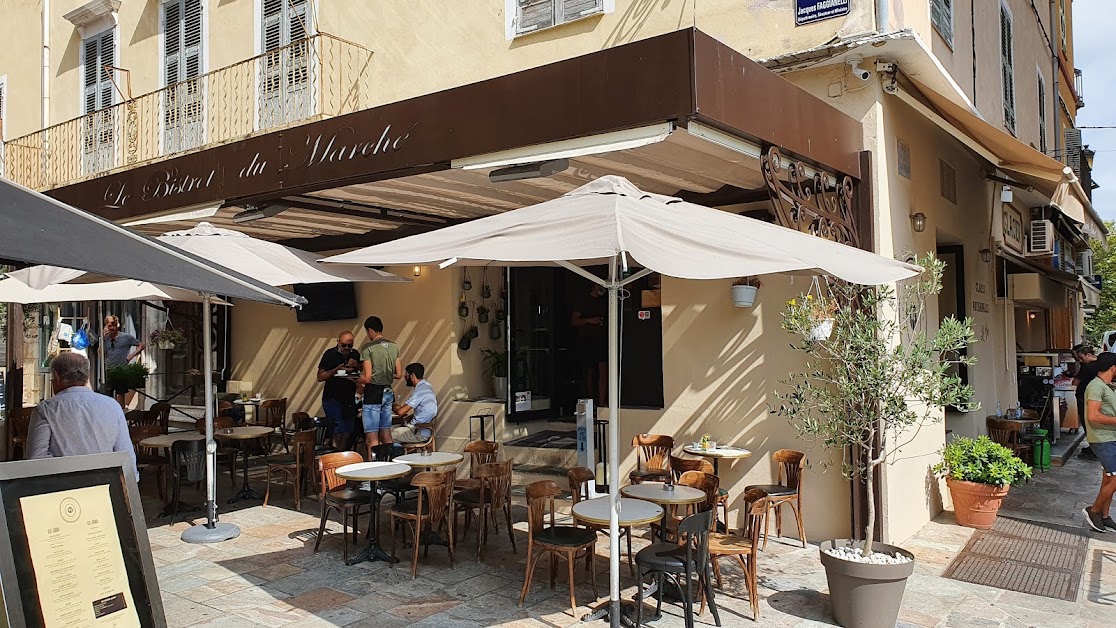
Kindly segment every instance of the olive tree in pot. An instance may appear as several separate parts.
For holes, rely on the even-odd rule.
[[[1015,455],[1013,451],[993,441],[986,436],[975,439],[957,437],[942,450],[943,460],[933,468],[934,472],[945,478],[953,500],[956,518],[959,525],[980,529],[991,529],[1001,504],[1012,484],[1031,477],[1033,469]]]
[[[971,320],[943,319],[932,334],[927,332],[926,303],[940,292],[944,263],[930,253],[916,261],[924,270],[919,276],[893,286],[863,287],[830,281],[819,295],[803,295],[789,302],[783,315],[782,328],[804,339],[793,346],[807,355],[805,369],[782,380],[773,411],[785,417],[805,439],[832,452],[846,478],[866,488],[867,515],[862,540],[831,540],[821,544],[821,561],[826,570],[834,619],[844,627],[895,626],[907,579],[914,570],[914,555],[900,548],[872,541],[876,518],[874,488],[880,465],[892,462],[897,451],[914,440],[924,424],[939,421],[943,406],[971,409],[972,388],[960,382],[955,367],[974,363],[962,353],[974,341]],[[817,300],[824,299],[833,319],[832,333],[826,338],[815,333]]]

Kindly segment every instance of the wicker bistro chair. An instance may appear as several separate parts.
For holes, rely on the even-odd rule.
[[[158,454],[156,449],[138,445],[142,440],[162,434],[158,425],[146,425],[142,426],[129,426],[129,436],[135,450],[137,470],[141,473],[145,468],[154,468],[156,471],[158,494],[161,499],[165,497],[165,482],[166,472],[169,461],[167,457]]]
[[[283,490],[285,495],[288,478],[294,487],[295,510],[300,510],[301,504],[301,498],[308,477],[315,484],[313,478],[315,471],[315,459],[314,444],[317,430],[311,428],[294,433],[292,438],[295,448],[294,454],[267,458],[267,485],[263,505],[267,507],[269,499],[272,474],[277,472],[283,476]]]
[[[1020,440],[1023,429],[1023,423],[991,417],[987,417],[986,422],[990,439],[1012,450],[1015,455],[1025,461],[1030,461],[1032,457],[1032,445]]]
[[[496,441],[473,440],[467,443],[464,448],[464,453],[469,455],[470,467],[469,478],[455,479],[454,490],[478,489],[481,483],[474,474],[481,465],[496,462],[499,445]]]
[[[499,526],[496,512],[503,510],[509,538],[514,554],[516,548],[510,510],[511,506],[510,491],[512,460],[507,461],[484,464],[477,468],[476,476],[480,483],[479,488],[460,491],[453,496],[453,515],[455,519],[459,512],[465,512],[463,534],[467,534],[470,521],[475,511],[477,518],[477,538],[476,561],[481,561],[482,549],[487,543],[489,521],[498,533]]]
[[[706,495],[706,500],[687,506],[688,514],[707,510],[714,511],[719,494],[719,478],[715,475],[699,471],[688,471],[681,474],[677,484],[702,490]],[[672,507],[672,511],[668,515],[665,522],[666,530],[662,530],[662,523],[651,523],[651,529],[661,538],[669,539],[676,537],[677,527],[686,515],[680,515],[674,511],[677,507]]]
[[[772,458],[777,465],[777,484],[769,485],[751,485],[745,487],[745,493],[752,489],[762,489],[768,496],[768,508],[775,513],[777,536],[781,537],[781,506],[788,505],[794,513],[802,546],[806,547],[802,509],[802,493],[803,473],[807,458],[804,453],[787,449],[781,449],[773,453]],[[768,535],[769,519],[765,517],[764,526],[764,549],[766,549]]]
[[[670,458],[670,469],[676,484],[683,472],[690,471],[699,471],[710,474],[714,474],[714,468],[711,462],[705,459],[699,458],[684,458],[672,455]],[[721,515],[720,519],[727,528],[729,494],[727,489],[719,487],[718,491],[717,506]]]
[[[701,593],[702,612],[707,601],[717,626],[722,626],[710,581],[710,536],[714,521],[714,512],[710,509],[687,516],[677,525],[680,543],[666,542],[655,543],[640,550],[636,557],[639,573],[637,587],[637,626],[642,624],[644,582],[650,575],[656,578],[659,592],[663,592],[666,578],[670,578],[683,593],[682,599],[686,628],[694,628],[693,602],[695,585]],[[660,593],[656,608],[660,611],[663,597]]]
[[[709,544],[710,559],[718,587],[722,587],[722,580],[719,559],[726,557],[735,559],[744,571],[747,590],[754,620],[758,621],[759,611],[759,603],[757,579],[757,567],[760,531],[764,524],[766,513],[768,509],[767,494],[760,489],[752,489],[745,492],[743,498],[747,512],[746,527],[740,534],[724,534],[714,533],[710,535]]]
[[[167,402],[157,402],[150,407],[148,411],[156,415],[157,419],[157,423],[161,429],[161,433],[166,434],[169,432],[169,425],[172,408],[171,404]]]
[[[583,467],[576,467],[569,470],[567,474],[573,505],[589,497],[589,483],[595,479],[595,474],[590,469]],[[621,526],[620,531],[620,537],[627,537],[627,552],[629,568],[633,576],[635,575],[634,556],[632,549],[632,526]],[[607,534],[609,530],[604,526],[585,523],[585,527],[596,532]],[[591,555],[586,555],[586,567],[590,567]]]
[[[352,518],[352,535],[354,544],[358,539],[359,516],[362,510],[370,515],[370,495],[368,491],[347,488],[346,480],[336,475],[336,469],[343,466],[364,462],[363,456],[355,452],[339,452],[325,455],[318,459],[318,468],[320,480],[319,489],[319,499],[321,507],[320,527],[313,551],[317,553],[325,530],[329,511],[336,509],[342,516],[343,560],[348,560],[349,519]]]
[[[222,441],[217,440],[216,460],[219,465],[222,462],[227,462],[229,466],[230,482],[235,485],[236,464],[241,451],[239,448],[234,446],[222,445]],[[213,427],[214,431],[235,427],[235,421],[232,417],[226,416],[216,416],[213,420]],[[205,418],[200,418],[195,421],[195,428],[198,433],[205,434]]]
[[[674,446],[674,438],[665,435],[640,434],[633,438],[632,445],[637,454],[637,462],[636,469],[629,474],[629,481],[633,484],[638,484],[644,481],[666,481],[670,480],[669,459]]]
[[[26,457],[27,453],[26,448],[29,431],[30,422],[36,407],[25,407],[17,410],[12,414],[9,420],[9,426],[10,434],[9,439],[10,443],[9,460],[20,460]]]
[[[595,552],[597,533],[593,530],[576,526],[555,524],[555,498],[561,494],[561,490],[555,482],[546,479],[529,484],[525,489],[528,508],[528,535],[527,564],[524,584],[519,601],[521,608],[530,589],[533,574],[540,557],[550,554],[550,587],[554,587],[557,570],[557,557],[565,558],[568,564],[570,601],[572,613],[576,618],[577,608],[575,589],[574,562],[580,552],[587,552],[591,560]],[[595,569],[589,568],[590,576],[594,597],[598,597]],[[549,516],[549,524],[545,521]]]
[[[171,515],[169,524],[173,525],[179,512],[180,504],[181,489],[183,482],[199,483],[205,479],[206,471],[206,455],[205,450],[206,444],[204,440],[178,440],[171,443],[171,460],[170,471],[173,481]]]
[[[453,548],[453,517],[448,517],[453,491],[453,487],[456,471],[452,469],[447,471],[437,472],[421,472],[415,475],[410,484],[418,491],[416,500],[395,504],[389,512],[393,530],[398,530],[399,523],[405,526],[411,531],[413,549],[411,570],[413,579],[417,577],[419,550],[420,546],[425,546],[425,556],[428,556],[432,538],[436,532],[448,523],[447,546],[451,569],[454,565]],[[393,568],[399,534],[393,534],[392,548]],[[422,535],[425,527],[426,534]]]

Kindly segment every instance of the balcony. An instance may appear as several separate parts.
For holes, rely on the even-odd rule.
[[[319,34],[240,62],[6,142],[2,153],[6,178],[39,191],[64,186],[82,179],[245,138],[250,135],[357,111],[370,106],[369,77],[372,52],[354,43],[326,34]]]

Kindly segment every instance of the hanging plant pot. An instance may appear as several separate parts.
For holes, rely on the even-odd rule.
[[[468,330],[465,335],[471,339],[475,339],[479,337],[479,330],[477,326],[473,324]]]
[[[459,317],[464,319],[468,318],[469,314],[469,308],[463,297],[460,303],[459,302],[458,313]]]
[[[497,323],[498,322],[494,322],[489,325],[489,335],[490,339],[497,340],[502,337],[502,326]]]
[[[834,323],[834,319],[828,318],[817,323],[811,330],[806,339],[809,341],[820,341],[829,339],[832,334]]]
[[[484,284],[481,289],[481,297],[486,299],[491,297],[492,292],[490,286],[486,284]]]
[[[160,341],[158,344],[158,348],[164,350],[170,350],[175,348],[175,343],[171,341]]]
[[[459,340],[458,345],[459,350],[464,351],[469,350],[471,346],[472,338],[467,334]]]
[[[477,309],[477,316],[479,323],[489,323],[489,311],[485,308],[482,307]]]
[[[754,303],[758,289],[756,286],[744,285],[732,285],[731,290],[732,298],[734,306],[739,307],[751,307]]]
[[[495,313],[495,317],[496,321],[502,322],[506,320],[507,316],[505,310],[501,309],[497,309]]]
[[[464,291],[470,291],[472,288],[472,284],[470,280],[466,279],[463,282],[462,286]]]

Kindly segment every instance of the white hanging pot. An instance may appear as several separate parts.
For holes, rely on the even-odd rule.
[[[834,319],[828,318],[821,321],[812,328],[806,339],[810,341],[820,341],[829,339],[833,331]]]
[[[169,350],[174,349],[176,343],[169,341],[162,341],[157,344],[159,344],[159,348],[165,350]]]
[[[751,307],[754,303],[758,289],[756,286],[742,285],[732,285],[731,290],[732,298],[734,306],[739,307]]]

